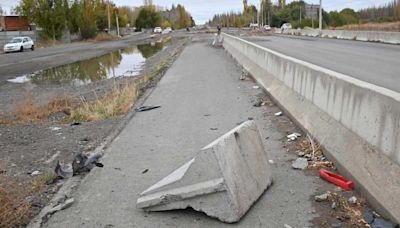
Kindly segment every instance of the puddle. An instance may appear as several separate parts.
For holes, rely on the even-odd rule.
[[[160,51],[165,47],[163,42],[154,43],[141,45],[123,49],[101,56],[86,60],[79,61],[74,63],[39,71],[26,75],[21,76],[8,80],[8,82],[15,83],[22,83],[31,82],[35,84],[48,84],[52,85],[71,84],[77,86],[83,85],[102,80],[119,77],[136,77],[142,70],[146,60],[148,58]]]

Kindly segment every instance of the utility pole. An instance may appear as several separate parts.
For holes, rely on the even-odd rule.
[[[118,17],[118,13],[116,11],[116,19],[117,33],[118,38],[120,36],[119,23]]]
[[[108,20],[108,33],[110,33],[111,29],[110,14],[110,3],[108,0],[107,4],[107,8]]]
[[[299,1],[300,5],[299,4],[300,12],[300,25],[302,22],[302,8],[301,1]]]
[[[322,33],[322,20],[323,22],[322,17],[322,0],[320,0],[319,16],[319,30],[321,36]]]

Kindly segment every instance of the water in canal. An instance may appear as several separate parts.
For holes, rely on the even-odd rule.
[[[145,60],[158,52],[164,48],[164,42],[155,42],[155,43],[139,45],[132,47],[123,49],[101,56],[94,58],[52,68],[17,77],[7,81],[14,83],[20,83],[31,82],[37,84],[70,84],[78,86],[87,84],[93,82],[111,78],[122,77],[133,77],[138,75],[141,71],[145,63]]]

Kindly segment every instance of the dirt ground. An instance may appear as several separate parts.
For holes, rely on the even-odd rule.
[[[0,104],[3,123],[13,122],[9,124],[0,124],[0,192],[2,188],[11,198],[15,198],[12,208],[16,210],[23,203],[31,207],[19,217],[21,221],[13,224],[24,225],[46,205],[53,195],[60,187],[62,182],[54,179],[53,171],[58,161],[70,164],[76,154],[90,152],[103,142],[105,138],[113,132],[120,122],[124,120],[125,116],[90,122],[73,123],[64,121],[69,115],[68,111],[63,111],[53,114],[47,119],[29,122],[14,121],[16,107],[21,106],[29,95],[38,105],[46,104],[58,96],[65,96],[78,101],[83,99],[89,101],[101,96],[117,85],[137,80],[147,74],[158,74],[146,87],[153,86],[163,73],[159,68],[160,64],[170,64],[185,46],[187,39],[183,38],[173,38],[162,51],[147,59],[140,75],[136,77],[104,80],[77,87],[65,85],[61,86],[41,85],[37,86],[9,83],[1,85],[0,96]],[[5,209],[0,207],[0,219],[4,216],[1,211]],[[164,63],[167,58],[170,63]],[[0,223],[0,227],[5,224]]]

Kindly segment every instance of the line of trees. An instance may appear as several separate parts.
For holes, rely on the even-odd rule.
[[[60,39],[63,33],[68,30],[72,33],[79,33],[85,39],[94,37],[98,31],[104,31],[108,26],[108,12],[110,15],[110,26],[115,27],[117,18],[118,16],[119,25],[123,27],[135,20],[135,9],[131,7],[116,7],[112,1],[98,0],[21,0],[15,11],[19,15],[26,16],[29,22],[35,24],[42,29],[45,37],[53,39]]]
[[[378,7],[372,7],[361,10],[357,12],[352,9],[348,8],[338,11],[327,12],[323,10],[323,27],[336,27],[351,24],[363,23],[372,21],[377,22],[400,21],[400,0],[393,0],[389,3]],[[306,2],[302,1],[293,1],[286,5],[279,0],[280,4],[272,4],[272,0],[262,0],[260,14],[258,15],[260,24],[268,24],[275,27],[280,27],[283,23],[290,22],[294,28],[314,27],[318,27],[318,18],[305,18]],[[226,27],[244,27],[255,21],[254,18],[257,18],[257,10],[254,5],[250,6],[255,8],[250,13],[253,16],[251,20],[246,19],[246,14],[250,15],[246,9],[247,1],[245,0],[243,12],[232,12],[215,15],[209,22],[210,25],[215,26],[219,25]]]
[[[138,16],[135,23],[138,30],[143,28],[147,29],[157,27],[170,27],[174,29],[179,29],[194,26],[195,22],[190,14],[183,5],[179,4],[176,6],[172,5],[171,9],[160,9],[160,7],[157,7],[150,2],[145,4],[144,6],[140,8]]]

